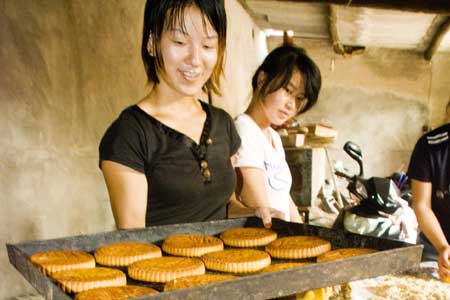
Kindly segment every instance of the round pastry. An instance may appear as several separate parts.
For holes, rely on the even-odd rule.
[[[162,255],[161,250],[158,246],[151,244],[142,243],[134,242],[123,242],[119,243],[115,243],[106,245],[99,248],[95,251],[94,255],[97,262],[102,265],[109,266],[116,266],[120,267],[127,266],[132,263],[136,261],[150,258],[161,257]]]
[[[158,291],[148,287],[129,285],[124,286],[114,287],[107,287],[97,288],[81,292],[76,294],[75,300],[126,300],[130,297],[136,297],[141,296],[158,293]]]
[[[264,246],[277,239],[277,233],[269,229],[263,228],[253,228],[250,227],[246,228],[236,228],[225,231],[219,237],[224,241],[225,245],[236,247],[253,247]]]
[[[37,266],[41,271],[48,275],[52,274],[59,271],[75,269],[94,268],[95,266],[95,261],[94,257],[90,254],[86,252],[82,251],[70,250],[62,250],[58,251],[53,251],[38,253],[31,255],[30,260],[33,264]]]
[[[258,271],[270,265],[271,261],[270,256],[266,252],[252,249],[231,249],[208,253],[201,257],[207,269],[218,271],[236,273],[249,273]]]
[[[204,274],[202,275],[197,275],[178,278],[169,282],[164,285],[164,291],[169,291],[179,289],[187,288],[197,286],[206,285],[212,283],[238,278],[236,276],[220,274]]]
[[[278,239],[266,246],[266,250],[271,256],[275,258],[288,259],[297,259],[315,257],[324,253],[331,249],[331,244],[327,241],[315,236],[290,236]]]
[[[264,273],[269,272],[274,272],[291,268],[307,265],[312,264],[308,262],[301,263],[289,262],[285,263],[272,264],[265,268],[260,271]]]
[[[130,277],[136,280],[150,282],[167,282],[175,279],[179,277],[194,275],[200,275],[205,273],[205,267],[202,261],[197,258],[175,257],[160,257],[158,258],[148,259],[135,262],[128,267],[128,273]]]
[[[95,268],[85,269],[77,269],[61,271],[55,273],[51,276],[60,285],[64,292],[72,292],[76,293],[96,288],[114,286],[122,286],[126,285],[126,276],[121,270],[99,267]]]
[[[327,252],[317,257],[317,262],[323,262],[335,260],[348,258],[354,256],[362,255],[377,252],[377,250],[376,249],[364,248],[340,248],[342,249],[338,249]]]
[[[217,251],[223,250],[223,242],[218,238],[212,236],[195,234],[183,234],[181,235],[174,235],[169,237],[165,239],[162,245],[163,251],[169,254],[177,256],[195,257],[199,257],[207,253]]]

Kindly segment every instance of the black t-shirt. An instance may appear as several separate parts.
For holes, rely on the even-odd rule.
[[[201,102],[203,108],[207,115],[200,142],[198,146],[192,139],[162,123],[148,114],[136,105],[127,107],[107,130],[100,144],[100,161],[107,160],[116,162],[134,169],[145,174],[148,184],[148,193],[146,217],[146,226],[155,225],[205,221],[209,220],[222,219],[226,217],[226,205],[235,188],[236,180],[235,173],[229,158],[239,149],[240,139],[231,117],[223,110]],[[201,160],[206,160],[210,174],[209,182],[200,164]]]
[[[450,241],[450,155],[450,124],[446,124],[426,134],[419,139],[412,154],[408,172],[408,176],[419,181],[432,183],[432,209],[440,224],[448,241]]]

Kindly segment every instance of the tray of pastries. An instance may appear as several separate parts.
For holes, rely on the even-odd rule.
[[[35,241],[7,245],[10,262],[46,299],[60,300],[77,299],[116,300],[137,297],[141,299],[219,299],[269,299],[346,283],[351,281],[404,271],[419,266],[423,246],[409,244],[398,241],[358,235],[342,231],[302,224],[290,223],[275,219],[271,229],[264,229],[259,218],[245,218],[196,223],[155,226],[142,229],[123,230],[49,240]]]

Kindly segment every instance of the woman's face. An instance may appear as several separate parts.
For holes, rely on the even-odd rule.
[[[164,64],[164,70],[158,73],[161,80],[160,84],[166,84],[181,97],[186,96],[197,96],[211,75],[217,62],[218,56],[218,37],[217,33],[209,22],[202,14],[200,10],[194,5],[186,8],[184,12],[184,27],[180,24],[171,29],[167,27],[162,33],[160,44],[161,53]]]
[[[287,86],[279,89],[274,92],[267,95],[263,100],[264,109],[266,116],[272,125],[280,126],[295,115],[302,107],[301,107],[305,101],[304,96],[304,82],[303,77],[299,71],[295,69]]]

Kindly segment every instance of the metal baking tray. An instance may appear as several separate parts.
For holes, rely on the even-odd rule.
[[[223,300],[234,299],[266,299],[285,296],[312,289],[346,283],[351,281],[399,272],[419,267],[423,246],[404,243],[399,241],[366,236],[304,224],[291,223],[273,219],[272,229],[278,233],[279,237],[294,235],[312,235],[319,236],[331,242],[333,249],[348,247],[361,247],[378,249],[378,252],[330,262],[318,263],[275,272],[250,275],[246,275],[236,279],[212,284],[134,298],[143,300],[148,299],[194,300],[211,299]],[[33,241],[6,245],[10,262],[30,283],[36,290],[48,300],[67,300],[72,299],[73,295],[66,294],[51,280],[30,263],[29,258],[33,253],[55,250],[82,250],[92,252],[99,247],[113,242],[130,241],[137,241],[153,243],[160,245],[165,238],[174,234],[192,233],[216,235],[228,229],[239,227],[262,227],[261,221],[255,217],[195,223],[154,226],[143,229],[123,230],[48,240]]]

